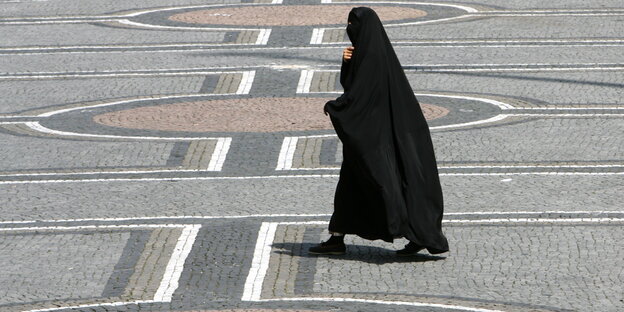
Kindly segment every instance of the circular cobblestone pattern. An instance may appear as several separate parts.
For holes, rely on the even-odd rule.
[[[354,7],[350,5],[287,5],[273,6],[252,6],[199,10],[176,14],[168,18],[173,21],[188,23],[199,24],[244,25],[251,26],[293,26],[339,24],[346,24],[348,13]],[[382,21],[388,21],[419,18],[426,15],[425,11],[403,6],[371,6],[377,13]]]
[[[154,106],[149,106],[101,114],[94,117],[95,122],[109,126],[136,129],[171,131],[202,132],[266,132],[289,131],[324,130],[333,129],[329,118],[323,114],[323,106],[330,98],[255,98],[251,99],[234,99],[187,102]],[[428,120],[439,118],[449,113],[448,109],[430,104],[420,104],[423,112]]]

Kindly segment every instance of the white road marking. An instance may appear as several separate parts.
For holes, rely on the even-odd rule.
[[[4,75],[0,75],[0,79],[16,80],[21,79],[29,80],[36,79],[55,79],[78,78],[101,78],[136,77],[152,77],[175,76],[189,76],[200,75],[237,74],[239,73],[244,74],[250,71],[216,72],[212,71],[186,71],[172,72],[173,70],[162,69],[160,70],[133,70],[122,70],[115,72],[108,72],[104,71],[96,73],[87,71],[71,73],[71,72],[64,73],[60,72],[51,74],[23,73]]]
[[[265,45],[267,44],[270,37],[271,31],[271,29],[260,29],[259,32],[257,39],[255,43],[257,45]]]
[[[17,177],[48,176],[85,175],[112,174],[110,175],[129,174],[138,174],[161,173],[166,173],[189,172],[200,172],[206,170],[200,169],[174,169],[134,170],[127,170],[121,169],[116,171],[105,170],[99,171],[67,172],[60,171],[54,172],[44,172],[24,173],[20,173],[0,174],[0,177]],[[219,138],[220,141],[222,138]]]
[[[312,301],[335,302],[351,302],[375,304],[390,305],[397,305],[419,307],[427,307],[434,308],[455,310],[475,312],[505,312],[500,310],[496,310],[479,308],[473,308],[464,306],[441,304],[416,302],[400,301],[375,300],[369,299],[345,298],[319,297],[295,297],[291,298],[285,298],[269,299],[253,300],[258,302],[299,301]]]
[[[184,30],[207,31],[218,31],[222,32],[233,31],[252,31],[269,30],[271,29],[253,28],[237,28],[233,27],[231,28],[227,28],[203,27],[174,26],[148,24],[132,21],[125,19],[119,19],[117,20],[110,20],[121,24],[138,27],[145,28],[159,29],[178,30]],[[91,22],[90,20],[85,22]]]
[[[207,171],[221,171],[224,163],[231,144],[232,138],[220,138],[218,139],[213,153],[211,157],[211,160],[207,169]]]
[[[310,39],[310,44],[323,44],[323,38],[325,29],[321,28],[314,28],[312,32],[311,41]]]
[[[38,309],[22,311],[23,312],[45,312],[62,310],[77,309],[91,308],[98,307],[111,307],[124,306],[133,304],[152,303],[155,301],[151,300],[136,300],[138,301],[116,302],[91,304],[89,304],[66,306],[51,308]]]
[[[95,138],[116,139],[144,140],[154,140],[177,141],[186,141],[209,140],[218,140],[221,138],[215,137],[159,137],[137,136],[128,136],[112,135],[96,134],[82,133],[63,131],[50,129],[39,124],[39,122],[23,122],[23,124],[35,131],[40,132],[45,134],[49,134],[58,136],[77,137]]]
[[[246,301],[255,301],[259,300],[261,296],[262,286],[268,267],[270,258],[271,246],[274,239],[275,233],[278,223],[273,223],[263,222],[258,233],[258,237],[251,264],[250,270],[245,283],[244,290],[241,300]]]
[[[202,216],[193,215],[185,216],[155,216],[133,217],[103,218],[56,219],[40,220],[24,220],[0,221],[0,224],[21,224],[44,223],[65,223],[88,222],[116,222],[139,221],[177,220],[215,220],[222,219],[226,220],[235,219],[260,218],[305,218],[330,217],[332,214],[252,214],[248,215],[234,215]],[[605,214],[624,214],[624,210],[607,211],[603,210],[595,211],[579,210],[581,211],[570,211],[550,210],[548,211],[484,211],[462,212],[445,212],[444,216],[452,216],[507,215],[534,215],[555,214],[578,215],[587,215],[594,216]],[[39,229],[42,227],[35,227]],[[286,221],[280,223],[282,224]]]
[[[55,110],[37,115],[37,117],[49,117],[55,115],[72,111],[81,110],[119,105],[136,102],[151,101],[170,99],[186,98],[201,97],[222,96],[228,94],[187,94],[183,95],[179,95],[165,96],[142,98],[130,99],[117,101],[98,104],[88,105],[62,109]]]
[[[106,53],[110,54],[121,53],[175,53],[208,52],[240,51],[242,46],[248,51],[296,50],[339,49],[350,42],[335,42],[327,43],[310,41],[310,43],[323,46],[293,47],[259,47],[255,45],[266,45],[270,29],[267,30],[255,43],[238,44],[234,43],[213,43],[154,45],[114,45],[104,46],[100,45],[86,46],[71,46],[21,47],[10,47],[0,48],[0,54],[17,56],[40,55],[69,54],[93,54]],[[507,49],[516,48],[535,48],[550,47],[557,45],[568,47],[619,47],[624,46],[624,40],[602,40],[580,43],[576,40],[563,40],[559,42],[567,44],[557,44],[553,42],[538,40],[531,41],[527,39],[526,44],[505,44],[517,41],[501,41],[501,43],[484,43],[480,45],[462,44],[466,41],[448,41],[451,43],[438,43],[438,41],[398,41],[393,43],[395,49],[427,49],[442,48],[446,49],[459,48],[503,48]],[[86,50],[88,49],[101,49],[105,51],[66,51],[69,50]],[[141,48],[156,48],[153,50],[131,50]],[[317,34],[317,39],[322,38],[322,34]],[[169,47],[181,49],[165,49]],[[265,65],[270,68],[273,65]]]
[[[0,185],[25,184],[41,184],[64,183],[97,183],[126,182],[151,182],[174,181],[200,181],[223,180],[245,180],[268,179],[284,179],[307,178],[311,179],[322,178],[330,178],[334,179],[340,176],[336,174],[308,174],[306,175],[283,175],[261,176],[232,176],[210,177],[179,177],[157,178],[109,178],[87,179],[58,179],[36,180],[20,180],[0,181]],[[440,173],[439,176],[512,176],[525,175],[548,176],[613,176],[624,175],[624,172],[577,172],[555,171],[540,171],[538,172],[499,172],[477,173]]]
[[[241,83],[240,81],[239,87],[235,93],[236,94],[249,94],[250,91],[254,81],[256,72],[254,71],[243,71],[242,74]]]
[[[276,170],[291,170],[292,166],[293,156],[297,145],[298,137],[285,137],[281,147],[277,165]]]
[[[469,13],[473,13],[480,12],[478,9],[471,7],[463,5],[452,4],[440,3],[422,2],[400,1],[352,1],[348,4],[395,4],[416,5],[414,6],[421,5],[428,6],[449,7],[456,8],[465,11]]]
[[[179,238],[172,255],[166,267],[164,275],[153,299],[156,302],[171,302],[173,294],[179,285],[179,280],[183,270],[185,262],[192,248],[201,225],[196,224],[185,226]]]
[[[78,230],[93,229],[98,230],[96,229],[125,228],[178,228],[195,227],[198,225],[192,224],[132,224],[130,225],[95,225],[73,226],[55,226],[33,227],[24,227],[4,228],[0,228],[0,232],[23,231],[40,231],[44,230],[57,231],[69,231]]]
[[[49,0],[6,0],[4,1],[0,1],[0,3],[21,3],[38,2],[46,2]]]
[[[611,168],[624,168],[624,165],[615,164],[613,165],[516,165],[508,165],[504,166],[490,165],[459,166],[438,166],[438,169],[538,169],[542,168],[559,169],[588,169]],[[330,170],[337,170],[341,168],[338,165],[333,167],[294,168],[286,169],[280,169],[280,170],[303,171]]]
[[[296,93],[310,93],[310,88],[314,74],[315,70],[302,70],[300,76],[300,78],[298,82]]]
[[[0,25],[37,25],[58,24],[79,24],[83,23],[106,22],[115,22],[120,20],[112,19],[87,19],[83,20],[51,20],[29,21],[4,21],[0,20]]]

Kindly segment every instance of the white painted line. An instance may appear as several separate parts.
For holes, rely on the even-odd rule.
[[[609,116],[613,117],[617,117],[624,116],[624,113],[589,113],[585,114],[581,113],[574,114],[566,113],[553,113],[549,114],[529,113],[514,113],[509,116],[516,116],[529,117],[533,116],[542,117],[552,117],[556,118],[567,117],[609,117]]]
[[[89,179],[67,179],[45,180],[22,180],[0,181],[0,185],[25,184],[41,184],[64,183],[85,183],[89,182],[93,183],[100,182],[104,183],[117,182],[150,182],[173,181],[200,181],[223,180],[245,180],[268,179],[281,179],[304,178],[339,178],[338,174],[319,174],[313,175],[309,174],[307,175],[283,175],[261,176],[239,176],[205,177],[180,177],[158,178],[111,178]],[[440,173],[439,176],[515,176],[519,175],[554,176],[613,176],[624,175],[624,172],[576,172],[554,171],[541,171],[539,172],[500,172],[478,173]]]
[[[83,20],[57,20],[25,21],[0,21],[0,25],[37,25],[58,24],[79,24],[84,23],[105,22],[109,22],[120,21],[115,19],[85,19]]]
[[[69,219],[42,220],[22,221],[0,221],[0,224],[21,224],[44,223],[61,223],[84,222],[117,222],[130,221],[163,220],[202,220],[225,219],[265,218],[282,218],[301,217],[305,218],[312,217],[328,217],[332,214],[252,214],[248,215],[232,215],[210,216],[163,216],[129,217],[107,218],[91,218]]]
[[[332,3],[332,0],[321,0],[321,3],[324,4]]]
[[[250,91],[254,81],[256,72],[254,71],[244,71],[246,72],[242,72],[242,77],[238,88],[235,94],[249,94]]]
[[[81,47],[48,47],[34,48],[30,47],[18,48],[0,48],[0,54],[16,56],[43,55],[100,54],[104,53],[111,54],[118,54],[139,53],[143,54],[152,53],[178,53],[240,51],[243,46],[248,51],[296,50],[340,49],[350,42],[332,42],[330,43],[321,43],[323,46],[293,47],[258,47],[256,43],[240,44],[233,43],[217,44],[187,44],[173,45],[181,48],[197,46],[197,48],[181,49],[128,50],[120,50],[126,46],[116,46],[104,47],[92,46],[96,49],[109,49],[112,51],[61,51],[74,49],[78,50],[85,49],[93,49],[89,46]],[[500,44],[466,45],[442,45],[434,43],[428,44],[424,44],[416,42],[394,42],[395,49],[429,49],[442,48],[446,49],[453,48],[503,48],[507,49],[514,48],[537,48],[552,47],[554,44],[516,44],[512,45]],[[619,43],[589,43],[585,44],[571,43],[563,45],[566,47],[619,47],[624,46],[624,42],[620,41]],[[275,65],[260,65],[257,67],[272,67]],[[127,46],[129,49],[140,48],[139,46]],[[145,46],[145,48],[156,47],[161,46],[159,45]],[[10,52],[19,50],[22,49],[27,52]],[[315,65],[315,67],[322,67],[325,65]],[[45,50],[56,50],[47,52]]]
[[[180,277],[184,268],[185,262],[192,248],[201,225],[189,225],[184,228],[175,247],[172,255],[166,267],[165,272],[160,285],[156,292],[153,300],[157,302],[171,302],[173,294],[178,287]]]
[[[476,101],[483,102],[493,105],[501,109],[501,110],[516,109],[513,105],[499,101],[486,98],[469,96],[450,95],[446,95],[426,93],[414,93],[415,96],[439,97],[444,98],[450,98],[459,99],[472,100]]]
[[[434,40],[426,41],[422,40],[404,41],[392,41],[393,45],[396,44],[437,44],[441,45],[452,44],[468,44],[472,43],[479,44],[491,44],[514,43],[568,43],[572,42],[575,43],[596,43],[619,44],[624,43],[624,40],[620,39],[473,39],[469,40]]]
[[[131,225],[96,225],[74,226],[58,226],[36,227],[27,227],[5,228],[0,228],[0,232],[21,231],[38,231],[42,230],[61,231],[86,230],[84,229],[101,229],[122,228],[120,229],[131,228],[183,228],[196,226],[197,225],[179,224],[133,224]]]
[[[139,98],[116,101],[98,104],[88,105],[69,108],[63,109],[55,110],[37,115],[36,117],[49,117],[55,115],[72,111],[104,107],[119,105],[136,102],[151,101],[170,99],[184,98],[188,97],[190,98],[199,97],[221,96],[225,94],[188,94],[184,95],[178,95],[157,97]]]
[[[323,28],[314,28],[312,32],[311,41],[310,39],[310,44],[322,44],[323,42],[324,33],[325,29]]]
[[[278,223],[273,223],[263,222],[258,233],[258,236],[253,258],[252,257],[251,267],[245,283],[244,290],[241,300],[246,301],[255,301],[259,300],[261,296],[262,286],[268,267],[270,258],[271,245],[274,239],[275,233]]]
[[[115,175],[124,174],[166,173],[189,172],[200,172],[205,170],[199,169],[171,169],[139,170],[122,170],[115,171],[109,171],[105,170],[101,171],[94,171],[72,172],[64,172],[60,171],[56,172],[46,172],[26,173],[22,173],[0,174],[0,177],[13,177],[46,176],[88,175],[107,174]]]
[[[152,77],[175,76],[211,75],[245,73],[245,71],[217,72],[211,71],[187,71],[171,72],[177,69],[158,69],[156,70],[121,70],[113,72],[109,71],[104,71],[97,73],[91,71],[87,71],[72,73],[64,73],[60,72],[47,74],[33,73],[21,73],[9,75],[0,75],[0,79],[8,79],[12,80],[23,79],[29,80],[36,79],[55,79],[60,78],[64,79],[69,78],[101,78],[136,77]]]
[[[519,175],[558,176],[599,176],[624,175],[624,172],[577,172],[555,171],[542,171],[540,172],[508,172],[486,173],[440,173],[439,176],[510,176]]]
[[[314,74],[315,70],[302,70],[300,76],[300,78],[298,82],[296,93],[310,93],[310,88]]]
[[[27,122],[25,121],[0,121],[0,125],[18,124],[23,124]]]
[[[298,137],[285,137],[281,147],[277,165],[276,170],[291,170],[292,166],[293,157],[295,152],[298,140]]]
[[[45,79],[52,79],[83,78],[119,78],[130,77],[128,78],[137,77],[158,77],[181,76],[188,76],[203,75],[216,74],[213,72],[206,71],[204,72],[182,72],[174,73],[176,72],[162,73],[128,73],[106,74],[72,74],[50,75],[21,75],[12,75],[0,76],[0,79],[9,80],[22,80]]]
[[[591,215],[606,214],[624,214],[624,211],[590,211],[584,210],[586,211],[492,211],[460,212],[448,213],[444,213],[445,216],[454,216],[477,215],[531,215],[554,214],[576,214],[580,215],[587,214]]]
[[[0,3],[21,3],[38,2],[46,2],[49,0],[7,0],[5,1],[0,1]]]
[[[239,49],[239,46],[245,46],[253,44],[220,43],[208,42],[206,43],[161,44],[147,44],[125,45],[109,44],[111,45],[87,45],[65,46],[24,46],[4,47],[0,48],[0,52],[7,51],[38,51],[61,50],[101,49],[136,49],[163,48],[206,47],[208,51],[215,47],[229,47],[232,49]],[[257,47],[253,49],[276,49],[274,48],[263,48]],[[139,51],[142,52],[155,52],[148,50],[146,51]],[[20,55],[23,53],[15,53],[15,55]],[[161,50],[164,51],[176,51],[174,50]],[[116,52],[128,52],[122,50]],[[213,49],[216,50],[225,50],[223,49]],[[282,47],[285,49],[288,47]]]
[[[283,0],[272,0],[272,2],[270,3],[275,4],[282,4],[283,2]]]
[[[472,100],[487,103],[496,106],[502,110],[519,109],[510,104],[495,100],[481,97],[458,95],[435,94],[429,93],[414,93],[415,96],[437,97],[442,98],[450,98],[457,99]],[[312,74],[316,71],[310,70],[302,70],[297,90],[297,93],[320,93],[343,94],[339,91],[325,92],[310,92],[309,88],[312,78]],[[323,72],[338,72],[336,71],[323,70]]]
[[[260,29],[255,44],[256,45],[267,45],[271,33],[271,29]]]
[[[37,309],[22,311],[23,312],[45,312],[63,310],[91,308],[100,307],[111,307],[124,306],[134,304],[150,303],[154,303],[154,300],[136,300],[138,301],[116,302],[105,303],[89,304],[78,305],[70,306],[66,306],[51,308]]]
[[[317,297],[294,297],[292,298],[285,298],[269,299],[253,300],[257,302],[300,301],[312,301],[335,302],[351,302],[375,304],[390,305],[412,306],[415,307],[426,307],[440,309],[445,309],[465,311],[476,312],[503,312],[505,311],[488,309],[467,307],[463,306],[442,304],[428,303],[417,302],[399,301],[376,300],[368,299],[347,298]]]
[[[440,126],[430,127],[428,128],[432,130],[451,129],[460,128],[462,127],[479,125],[491,123],[504,120],[505,119],[514,115],[504,114],[500,114],[493,117],[486,119],[469,122],[454,124]]]
[[[217,31],[221,32],[234,31],[253,31],[264,30],[257,28],[225,28],[203,27],[196,27],[174,26],[170,26],[149,24],[141,23],[124,19],[119,19],[115,20],[108,20],[113,21],[122,24],[127,25],[144,28],[160,29],[177,30],[184,30],[207,31]],[[89,20],[85,22],[93,22]]]
[[[326,174],[324,175],[286,175],[264,176],[248,176],[212,177],[184,177],[162,178],[111,178],[89,179],[67,179],[45,180],[24,180],[0,181],[0,185],[21,184],[39,184],[62,183],[75,183],[98,182],[102,182],[106,183],[113,182],[150,182],[173,181],[205,181],[218,180],[216,181],[225,180],[245,180],[268,179],[278,179],[301,178],[337,178],[340,176],[333,174]]]
[[[255,43],[257,45],[267,45],[271,33],[271,29],[260,29],[259,32],[257,39]]]
[[[486,11],[482,11],[474,15],[477,16],[500,17],[508,17],[506,16],[515,17],[547,17],[570,16],[623,16],[624,12],[610,13],[562,13],[564,12],[558,13],[546,13],[542,14],[524,13],[491,13]]]
[[[50,129],[39,124],[39,122],[26,122],[22,123],[33,130],[46,134],[56,135],[56,136],[79,137],[93,138],[114,139],[146,140],[152,140],[159,141],[157,140],[172,141],[186,141],[209,140],[217,140],[220,138],[210,137],[158,137],[136,136],[128,136],[110,135],[96,134],[82,133],[62,131]]]
[[[557,219],[553,218],[502,218],[500,219],[491,219],[459,220],[443,220],[442,223],[460,224],[489,223],[615,223],[624,222],[624,218],[561,218]]]
[[[467,68],[447,69],[420,69],[419,72],[436,72],[440,73],[449,72],[523,72],[546,71],[556,72],[575,71],[619,71],[624,70],[624,66],[615,66],[611,67],[595,67],[591,68],[587,67],[574,67],[564,68],[542,67],[513,68],[481,68],[471,69]]]
[[[481,165],[459,166],[438,166],[438,169],[538,169],[542,168],[559,169],[587,169],[610,168],[624,168],[624,165],[615,164],[613,165]],[[334,167],[294,168],[288,169],[294,171],[300,171],[331,170],[338,170],[340,169],[339,165]]]
[[[622,9],[550,9],[546,10],[542,9],[532,9],[528,10],[501,10],[483,11],[480,12],[484,13],[566,13],[593,12],[602,11],[608,13],[611,11],[619,11],[623,13]]]
[[[210,162],[208,166],[207,171],[221,171],[224,163],[231,144],[232,138],[219,138],[217,141],[213,154],[212,154]]]
[[[463,5],[450,4],[442,3],[420,2],[402,1],[352,1],[347,3],[350,4],[394,4],[417,5],[432,6],[449,7],[456,8],[471,13],[475,13],[480,11],[475,8]]]
[[[598,106],[600,107],[592,106],[574,106],[566,107],[560,106],[557,106],[553,107],[518,107],[513,109],[530,110],[623,110],[624,106]]]
[[[0,224],[22,224],[45,223],[64,223],[87,222],[116,222],[139,221],[176,220],[208,220],[223,219],[227,220],[232,219],[263,218],[311,218],[330,217],[332,214],[251,214],[249,215],[231,215],[209,216],[199,216],[195,215],[185,216],[161,216],[129,217],[107,218],[91,218],[69,219],[35,220],[0,221]],[[588,215],[595,216],[603,214],[624,214],[622,210],[607,211],[603,210],[595,211],[582,210],[578,211],[569,211],[552,210],[548,211],[484,211],[462,212],[445,212],[444,216],[496,215],[533,215],[556,214],[579,215]],[[326,224],[327,221],[304,221],[308,224]],[[181,227],[177,224],[165,224],[164,227]],[[42,227],[31,227],[31,229],[42,229]],[[294,224],[301,224],[300,221]],[[59,227],[49,227],[55,229]],[[284,225],[284,222],[279,223]]]

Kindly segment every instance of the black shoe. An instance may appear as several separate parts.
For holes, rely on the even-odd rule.
[[[345,243],[333,243],[329,241],[319,243],[315,246],[309,248],[309,254],[326,255],[341,255],[345,254],[346,248]]]
[[[415,255],[420,251],[424,249],[424,247],[418,245],[412,242],[409,242],[403,249],[396,251],[396,255],[399,256],[410,256]]]

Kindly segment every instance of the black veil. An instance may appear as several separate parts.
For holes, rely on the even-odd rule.
[[[330,232],[356,234],[367,239],[380,239],[391,241],[395,238],[404,237],[417,244],[439,252],[448,251],[448,243],[441,229],[443,210],[443,199],[433,147],[428,126],[420,107],[378,16],[371,8],[359,7],[351,10],[348,20],[347,33],[355,49],[351,60],[342,64],[340,79],[344,92],[339,98],[326,104],[325,108],[343,145],[343,162],[335,197],[334,212],[329,225]]]

